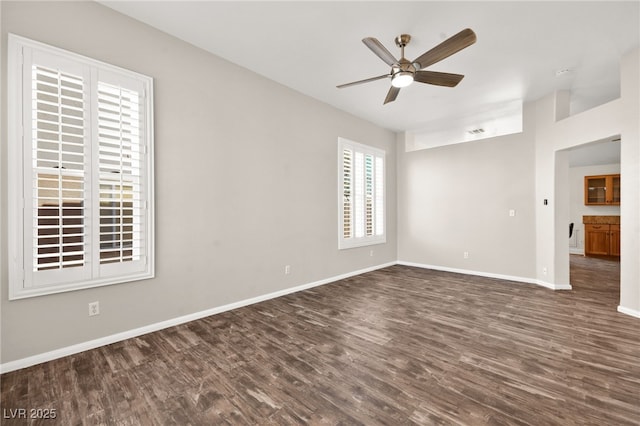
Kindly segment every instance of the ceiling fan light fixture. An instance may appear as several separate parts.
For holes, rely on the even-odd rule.
[[[397,88],[401,88],[409,86],[414,80],[412,72],[406,71],[399,71],[394,74],[391,81],[392,86]]]

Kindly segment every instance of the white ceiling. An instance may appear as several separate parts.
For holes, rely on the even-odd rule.
[[[597,165],[601,165],[620,164],[621,160],[621,145],[619,136],[613,136],[608,138],[581,145],[577,147],[568,150],[569,154],[568,159],[570,167],[579,167]]]
[[[640,44],[640,2],[585,2],[581,1],[559,2],[421,2],[377,1],[333,2],[287,1],[283,2],[211,1],[101,1],[101,3],[284,85],[386,128],[397,131],[420,131],[437,123],[441,127],[449,121],[459,123],[462,116],[472,123],[472,117],[517,101],[531,101],[559,89],[572,91],[572,114],[619,97],[619,60],[622,55]],[[435,71],[459,73],[466,76],[456,88],[437,87],[416,83],[402,90],[395,102],[382,105],[390,83],[387,79],[338,90],[336,85],[388,73],[389,67],[360,41],[369,36],[379,39],[394,55],[400,56],[393,40],[400,33],[409,33],[413,39],[406,49],[406,57],[411,60],[468,26],[477,33],[477,43],[428,68]],[[563,76],[556,76],[556,70],[571,69]]]

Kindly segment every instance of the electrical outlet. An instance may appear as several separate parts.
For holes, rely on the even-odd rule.
[[[547,275],[547,268],[546,266],[542,268],[542,271],[543,275]]]
[[[93,316],[101,314],[100,313],[99,302],[97,301],[93,302],[91,302],[88,304],[89,316]]]
[[[374,255],[374,250],[370,250],[370,256],[373,257]]]
[[[290,274],[291,270],[291,266],[289,265],[285,265],[284,271],[285,275],[286,275]]]
[[[469,253],[470,252],[467,251],[463,252],[463,257],[464,259],[468,259],[469,257]]]
[[[509,216],[511,217],[515,217],[516,215],[516,210],[514,209],[510,209],[509,212]]]

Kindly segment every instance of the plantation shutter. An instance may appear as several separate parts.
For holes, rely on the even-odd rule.
[[[372,155],[364,155],[364,174],[365,188],[364,192],[365,200],[365,216],[366,220],[365,225],[365,235],[370,236],[374,234],[374,160]]]
[[[147,77],[16,36],[9,35],[11,65],[9,73],[11,104],[9,191],[12,207],[9,211],[10,285],[9,297],[13,299],[153,277],[152,144],[151,78]]]
[[[384,235],[384,225],[385,221],[384,212],[384,158],[381,156],[375,156],[375,216],[376,220],[375,227],[375,235],[378,236]]]
[[[364,205],[364,154],[361,152],[355,152],[354,179],[354,192],[355,196],[354,200],[355,220],[355,237],[359,238],[364,236],[364,223],[365,218]]]
[[[143,226],[145,211],[142,196],[142,172],[144,147],[141,143],[140,132],[140,121],[141,97],[138,92],[115,85],[102,82],[98,82],[99,191],[100,264],[126,262],[140,260],[144,252]]]
[[[149,231],[148,214],[148,177],[146,173],[148,165],[144,118],[146,101],[144,87],[138,81],[101,69],[97,74],[95,88],[96,92],[94,138],[97,142],[94,176],[98,183],[97,194],[93,207],[97,213],[95,236],[98,246],[94,260],[98,270],[95,274],[102,276],[126,273],[133,273],[143,270],[148,260],[148,235]]]
[[[339,248],[345,248],[376,243],[385,241],[384,194],[384,152],[373,148],[343,139],[339,139],[340,148],[340,179],[341,192],[340,214],[341,232],[339,238]]]
[[[353,235],[352,230],[353,201],[352,184],[352,180],[353,170],[352,166],[353,162],[353,152],[349,149],[343,149],[342,164],[343,169],[342,176],[342,187],[343,185],[342,198],[343,238],[349,238]]]
[[[83,213],[84,191],[84,110],[83,78],[45,67],[33,66],[34,149],[35,153],[34,184],[36,188],[34,216],[36,220],[34,235],[37,254],[34,258],[34,268],[40,270],[79,266],[84,265],[84,218]]]
[[[31,223],[31,237],[26,240],[25,249],[31,260],[30,264],[25,263],[25,275],[32,278],[29,283],[34,286],[65,281],[69,278],[79,280],[88,276],[86,243],[88,230],[86,225],[85,206],[86,193],[89,183],[86,164],[88,154],[85,148],[85,119],[88,111],[87,86],[87,74],[84,68],[45,54],[33,53],[33,63],[24,67],[24,80],[30,80],[24,91],[25,98],[31,101],[25,107],[25,121],[31,124],[25,127],[24,156],[31,159],[31,170],[24,175],[25,188],[25,222]],[[27,52],[30,59],[33,52]]]

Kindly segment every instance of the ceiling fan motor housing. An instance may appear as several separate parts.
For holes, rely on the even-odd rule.
[[[413,63],[410,62],[403,57],[403,58],[398,61],[398,65],[392,67],[391,76],[391,82],[393,86],[398,88],[405,87],[409,85],[413,82],[416,69]]]

